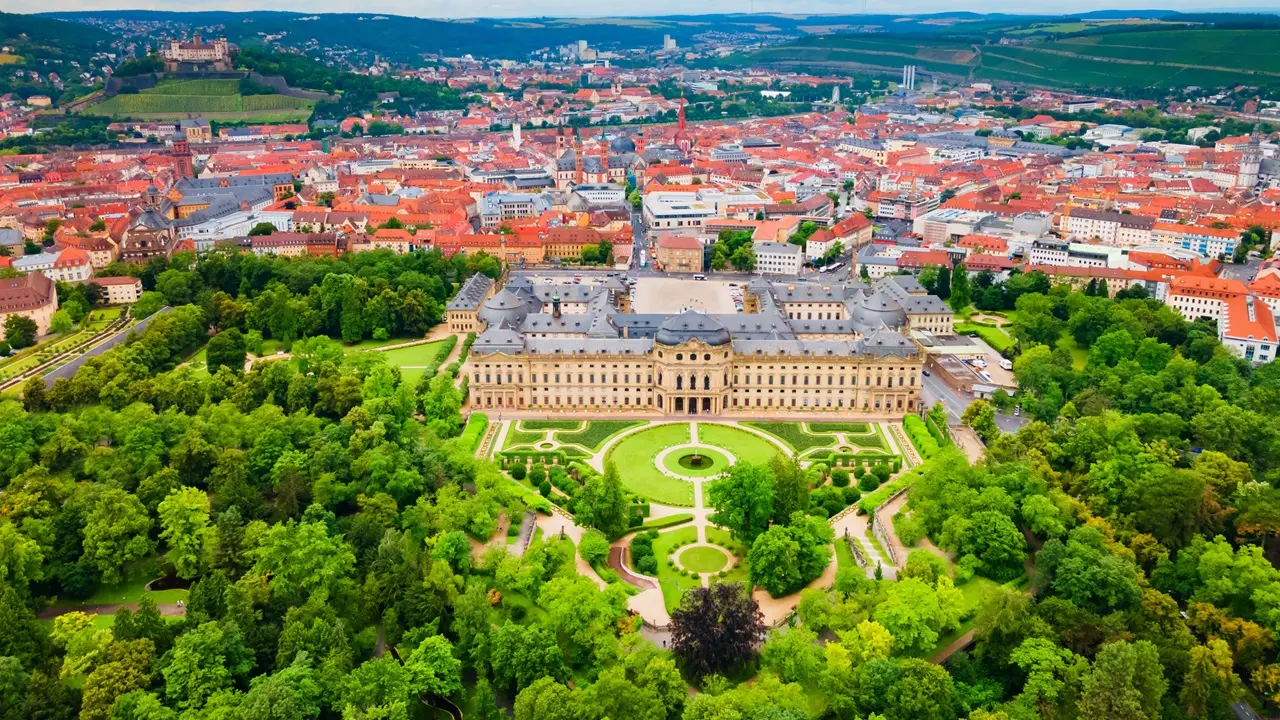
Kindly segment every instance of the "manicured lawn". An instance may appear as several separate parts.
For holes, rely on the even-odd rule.
[[[851,569],[860,569],[847,543],[843,537],[836,537],[834,542],[835,552],[835,556],[838,570]]]
[[[820,434],[835,433],[843,433],[866,434],[874,431],[868,423],[862,422],[812,422],[806,424],[808,432]]]
[[[568,430],[575,431],[583,429],[581,421],[565,420],[525,420],[520,422],[520,428],[531,431],[546,430]]]
[[[877,426],[870,435],[847,434],[846,439],[852,444],[862,448],[874,448],[882,450],[887,450],[887,444],[879,428]]]
[[[767,463],[775,457],[783,453],[779,448],[768,441],[747,431],[729,426],[707,423],[698,423],[699,443],[726,449],[735,456],[737,461],[758,464]]]
[[[690,427],[683,423],[658,425],[629,435],[611,449],[606,459],[616,464],[624,484],[629,490],[662,504],[688,507],[693,505],[693,486],[689,482],[669,477],[660,472],[655,463],[657,454],[666,447],[690,443]]]
[[[602,420],[586,421],[585,427],[578,430],[556,432],[555,439],[562,443],[577,444],[596,452],[613,436],[628,429],[646,424],[646,421]]]
[[[444,341],[437,341],[413,346],[382,351],[383,356],[389,365],[400,367],[423,367],[429,365],[436,360]]]
[[[693,477],[711,477],[719,475],[727,470],[729,466],[729,461],[723,454],[710,448],[701,448],[696,450],[689,449],[668,453],[663,460],[663,464],[666,469],[678,475]],[[691,456],[695,454],[701,459],[703,463],[701,467],[692,467]]]
[[[1013,340],[1005,331],[992,325],[969,322],[970,323],[956,323],[954,327],[956,334],[977,335],[998,352],[1003,352],[1015,344]]]
[[[145,596],[159,604],[171,603],[188,598],[189,592],[185,589],[174,589],[155,591],[145,591],[145,585],[157,576],[153,561],[136,565],[129,570],[127,579],[118,585],[100,588],[84,601],[78,601],[58,599],[54,604],[60,607],[67,607],[127,603],[137,603]]]
[[[669,612],[676,608],[684,591],[701,586],[700,578],[696,577],[691,578],[669,566],[668,561],[673,549],[677,544],[693,542],[697,539],[697,532],[695,527],[687,527],[660,533],[653,544],[654,554],[657,559],[658,569],[657,575],[666,606]]]
[[[514,446],[523,445],[534,445],[545,439],[545,433],[539,432],[526,432],[520,429],[517,424],[513,423],[508,429],[506,437],[503,445],[503,449],[508,449]]]
[[[686,569],[701,573],[707,573],[718,572],[728,564],[728,556],[722,551],[713,547],[701,546],[694,546],[680,552],[677,558],[679,564]]]
[[[830,447],[834,442],[834,438],[830,436],[819,436],[811,434],[804,429],[800,423],[778,422],[746,422],[742,424],[765,432],[780,439],[798,453],[802,453],[808,449]]]
[[[643,529],[657,529],[670,527],[687,523],[693,519],[693,515],[689,513],[679,513],[646,520],[641,527]]]
[[[749,574],[747,560],[748,552],[746,548],[733,538],[730,532],[724,529],[716,527],[707,527],[706,536],[708,542],[718,545],[726,549],[737,557],[738,561],[734,568],[726,572],[724,577],[716,582],[740,582],[747,583]]]

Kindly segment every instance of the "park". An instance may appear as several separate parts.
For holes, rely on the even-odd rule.
[[[493,456],[527,490],[537,491],[554,505],[552,512],[537,518],[544,537],[570,533],[580,539],[586,531],[566,517],[573,474],[602,473],[615,466],[625,489],[645,515],[635,517],[630,531],[612,542],[608,567],[634,589],[627,606],[644,620],[647,628],[664,629],[685,591],[722,582],[750,582],[749,547],[715,521],[714,488],[740,463],[764,467],[781,460],[802,470],[813,502],[809,512],[824,515],[834,540],[828,548],[829,561],[806,587],[831,586],[837,567],[858,566],[870,578],[878,572],[892,576],[895,558],[874,535],[868,513],[858,513],[858,503],[865,498],[885,500],[898,489],[893,476],[904,477],[918,454],[900,449],[906,441],[899,425],[874,422],[654,422],[643,420],[554,420],[526,419],[495,422]],[[801,587],[776,597],[759,586],[753,592],[768,622],[783,622],[797,604]]]

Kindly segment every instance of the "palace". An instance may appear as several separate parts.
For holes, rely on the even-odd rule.
[[[924,352],[908,334],[914,331],[951,332],[951,316],[945,305],[908,276],[891,276],[870,286],[858,281],[836,284],[796,281],[780,284],[757,278],[747,286],[747,313],[712,314],[690,311],[672,315],[629,313],[627,286],[613,277],[599,286],[537,286],[518,276],[494,294],[487,278],[470,280],[449,307],[450,327],[484,328],[471,348],[466,367],[472,408],[572,414],[585,411],[629,411],[668,415],[756,415],[769,412],[806,412],[837,416],[899,417],[919,410]]]

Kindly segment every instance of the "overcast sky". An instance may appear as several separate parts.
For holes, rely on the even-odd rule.
[[[744,12],[829,13],[857,13],[863,10],[863,0],[700,0],[647,0],[640,4],[604,3],[594,0],[473,0],[466,2],[451,0],[423,0],[407,3],[396,0],[362,0],[354,3],[349,0],[189,0],[180,4],[165,0],[127,0],[120,2],[93,0],[3,0],[0,10],[27,13],[56,11],[97,10],[116,8],[167,10],[279,10],[305,12],[378,12],[425,17],[520,17],[543,16],[585,17],[623,13],[648,15]],[[873,13],[922,13],[967,10],[986,12],[1061,14],[1107,9],[1226,10],[1199,0],[1134,1],[1047,3],[1030,0],[1004,0],[958,3],[941,0],[866,0],[866,11]],[[1276,4],[1264,0],[1231,0],[1227,5],[1233,10],[1257,9],[1275,12]]]

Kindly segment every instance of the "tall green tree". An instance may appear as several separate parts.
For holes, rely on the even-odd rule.
[[[710,501],[717,511],[712,517],[713,522],[730,529],[735,538],[749,545],[767,528],[773,515],[774,479],[768,467],[740,462],[731,467],[727,475],[710,486]]]

